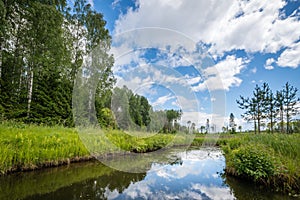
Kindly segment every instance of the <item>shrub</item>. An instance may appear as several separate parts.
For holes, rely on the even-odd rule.
[[[274,160],[271,156],[274,152],[271,151],[271,149],[267,149],[264,147],[259,147],[256,145],[246,145],[248,146],[243,146],[233,151],[232,150],[233,162],[233,166],[238,174],[239,175],[252,179],[255,181],[261,181],[268,177],[273,176],[275,171],[275,167]]]

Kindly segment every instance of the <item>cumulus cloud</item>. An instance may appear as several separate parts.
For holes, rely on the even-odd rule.
[[[278,59],[277,64],[282,67],[287,67],[296,68],[300,66],[300,42],[299,42],[295,44],[294,44],[282,52],[282,53]]]
[[[296,16],[291,16],[283,18],[280,10],[287,4],[282,0],[276,0],[269,2],[257,0],[247,1],[230,0],[226,1],[202,0],[191,0],[187,1],[183,0],[169,1],[151,0],[153,1],[143,0],[139,0],[139,8],[135,10],[130,10],[116,21],[115,33],[119,33],[133,29],[147,27],[158,27],[170,29],[184,33],[195,41],[201,41],[212,45],[210,51],[220,55],[227,51],[238,49],[243,49],[249,52],[266,52],[275,53],[283,47],[290,47],[293,43],[299,39],[300,31],[300,23]],[[158,35],[153,35],[150,37],[161,37]],[[152,13],[155,9],[155,14]]]
[[[193,86],[194,91],[202,91],[206,89],[207,86],[210,90],[229,90],[229,88],[234,86],[238,86],[241,84],[242,80],[238,77],[237,76],[245,66],[248,62],[248,59],[238,58],[234,56],[227,56],[225,59],[219,62],[215,65],[211,67],[209,67],[203,70],[204,75],[206,78],[204,82],[194,87]]]
[[[275,59],[274,58],[270,58],[266,60],[266,64],[264,65],[265,69],[269,70],[273,70],[275,68],[271,65],[275,62]]]
[[[184,80],[193,86],[194,91],[213,90],[228,90],[241,84],[242,80],[238,75],[244,67],[248,64],[249,60],[232,56],[228,56],[211,67],[200,69],[203,65],[202,61],[205,60],[203,56],[197,47],[199,43],[208,45],[207,51],[211,53],[213,58],[217,58],[226,52],[239,49],[251,52],[276,53],[282,48],[286,48],[277,60],[276,64],[283,67],[298,67],[300,62],[300,47],[299,42],[295,44],[300,35],[300,24],[296,14],[284,17],[281,10],[287,3],[282,0],[275,0],[271,2],[266,2],[257,0],[247,1],[230,0],[225,2],[218,2],[211,0],[189,0],[163,1],[155,0],[151,1],[139,0],[137,10],[130,9],[115,22],[115,27],[113,39],[114,43],[112,51],[116,57],[116,61],[114,71],[127,69],[122,66],[134,63],[141,65],[145,65],[147,60],[143,59],[143,55],[147,48],[155,48],[160,50],[160,56],[165,55],[164,59],[159,59],[156,63],[163,66],[171,67],[192,65],[197,66],[201,73],[207,76],[202,79],[195,77]],[[269,70],[273,69],[273,64],[275,61],[270,58],[264,67]],[[251,71],[256,74],[257,69],[253,68]],[[152,14],[155,7],[155,15]]]
[[[162,106],[167,102],[171,100],[174,100],[175,98],[175,96],[171,94],[168,94],[168,95],[160,97],[154,102],[151,104],[155,107],[158,106]]]

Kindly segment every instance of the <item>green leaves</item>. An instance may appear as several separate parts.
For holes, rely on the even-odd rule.
[[[24,1],[16,0],[14,1],[0,1],[0,98],[0,111],[1,118],[12,119],[29,123],[47,124],[50,125],[61,124],[65,126],[74,126],[72,111],[72,96],[75,79],[76,74],[85,69],[80,68],[83,62],[83,58],[88,56],[92,51],[96,49],[94,59],[98,71],[97,76],[93,76],[97,85],[96,92],[96,105],[99,111],[104,108],[110,107],[110,102],[111,90],[115,81],[111,68],[114,61],[113,56],[108,54],[110,47],[110,36],[108,31],[105,27],[105,22],[102,15],[93,10],[86,0],[75,0],[72,14],[65,0],[59,1]]]
[[[236,169],[238,174],[241,175],[248,177],[256,181],[260,181],[261,179],[266,178],[270,176],[273,176],[274,172],[274,164],[272,158],[271,160],[271,155],[273,155],[271,149],[266,149],[264,148],[266,147],[259,147],[259,148],[255,145],[249,145],[238,148],[236,151],[233,152],[233,162],[234,166]],[[266,151],[260,151],[263,149]]]
[[[248,121],[253,120],[256,133],[256,126],[260,134],[261,122],[266,119],[270,122],[269,127],[271,132],[273,133],[273,129],[275,122],[275,120],[279,115],[281,132],[284,132],[283,124],[284,122],[284,112],[287,124],[286,131],[288,133],[292,132],[291,128],[289,125],[292,116],[294,116],[297,112],[296,104],[300,100],[296,98],[297,88],[293,87],[287,82],[283,90],[276,91],[275,96],[267,83],[265,83],[261,86],[256,85],[251,98],[247,97],[247,98],[240,96],[240,99],[236,101],[238,105],[241,109],[245,110],[245,113],[241,116]]]

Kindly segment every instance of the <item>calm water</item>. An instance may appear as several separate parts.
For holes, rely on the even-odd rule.
[[[166,151],[160,155],[158,161],[151,163],[145,173],[131,173],[118,171],[105,166],[99,162],[80,163],[62,167],[12,175],[4,177],[0,177],[0,199],[53,199],[57,200],[62,199],[165,199],[291,199],[290,197],[276,194],[248,183],[222,175],[225,164],[224,158],[219,150],[214,148],[197,150],[197,149],[185,151],[180,149]],[[112,162],[118,161],[118,164],[130,167],[129,161],[125,158],[114,158]],[[142,163],[143,158],[140,157]]]

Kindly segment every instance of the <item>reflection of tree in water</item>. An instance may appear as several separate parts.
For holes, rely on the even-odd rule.
[[[226,176],[225,183],[225,184],[229,185],[232,191],[237,200],[238,199],[250,200],[254,199],[269,200],[269,199],[276,200],[283,200],[292,199],[294,198],[285,195],[285,196],[270,190],[264,187],[262,187],[258,186],[251,182],[242,180],[234,177]]]
[[[103,175],[97,178],[88,179],[81,182],[72,184],[69,186],[58,189],[55,193],[46,194],[41,196],[34,196],[29,198],[32,199],[70,199],[71,196],[73,200],[74,199],[107,199],[107,193],[113,192],[122,193],[125,189],[129,187],[130,184],[140,181],[144,179],[147,173],[127,173],[119,171],[112,171],[111,173]]]

